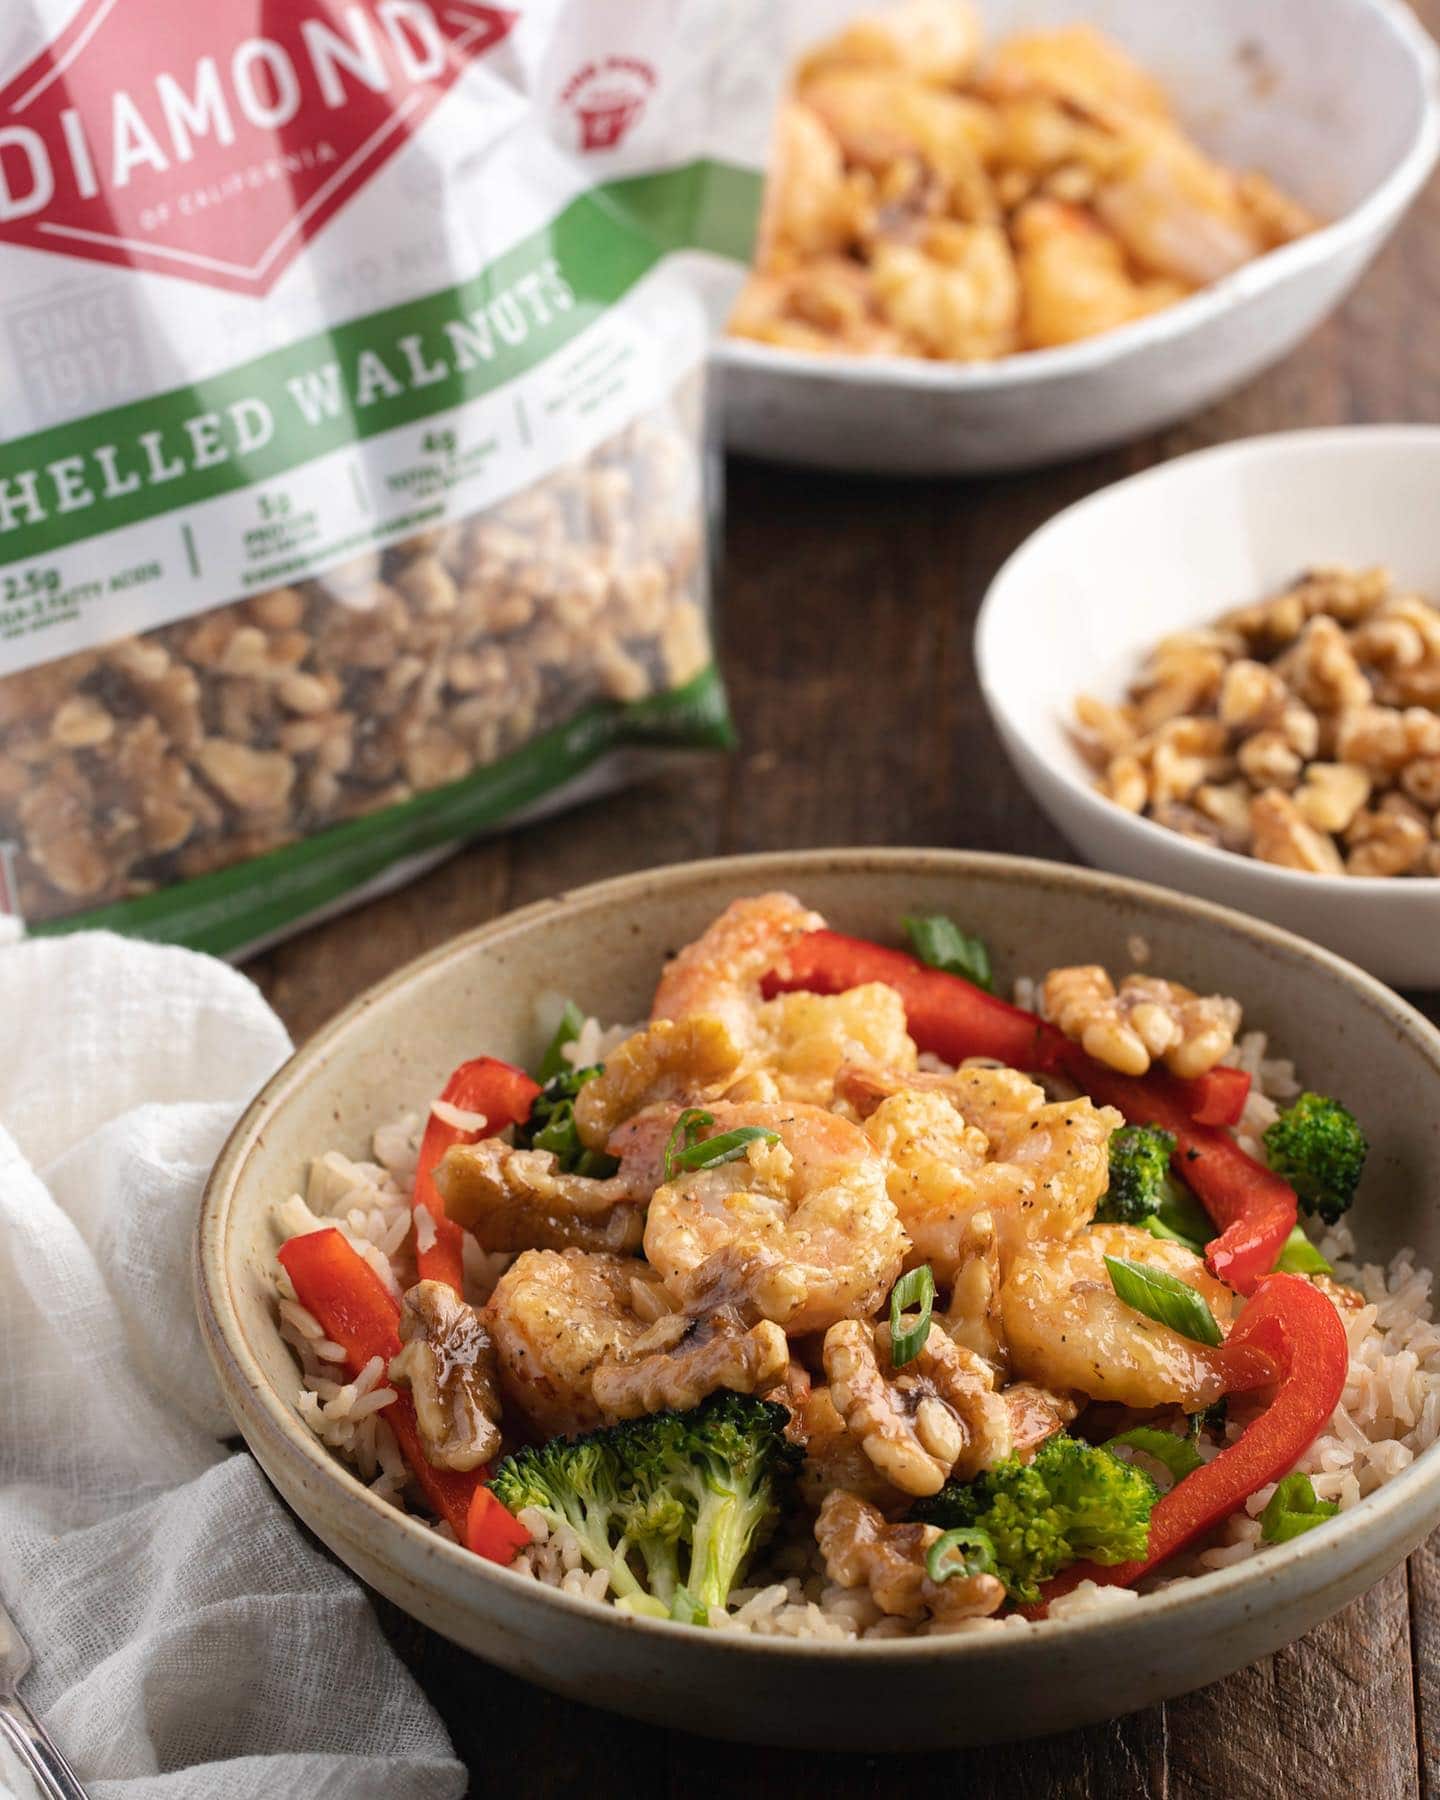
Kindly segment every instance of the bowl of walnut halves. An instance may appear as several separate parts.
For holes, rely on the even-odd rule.
[[[1057,515],[1023,544],[996,576],[977,622],[976,657],[982,691],[1012,762],[1049,816],[1089,861],[1265,917],[1342,953],[1395,985],[1440,987],[1440,513],[1440,427],[1378,426],[1272,435],[1204,450],[1112,486]]]
[[[973,472],[1036,465],[1120,442],[1192,413],[1282,357],[1329,313],[1374,256],[1430,173],[1439,140],[1434,46],[1398,0],[1209,0],[1199,7],[1145,0],[816,0],[783,8],[793,60],[772,143],[755,260],[715,352],[730,447],[779,460],[889,473]]]

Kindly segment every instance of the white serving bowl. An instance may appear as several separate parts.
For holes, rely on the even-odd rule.
[[[1271,592],[1311,565],[1384,565],[1427,597],[1440,597],[1440,427],[1379,426],[1281,434],[1249,439],[1186,456],[1102,490],[1053,517],[1010,557],[988,590],[976,626],[976,671],[994,723],[1020,775],[1054,823],[1089,861],[1267,918],[1341,953],[1397,986],[1440,987],[1440,877],[1377,879],[1306,874],[1194,842],[1103,799],[1067,730],[1078,691],[1119,700],[1146,649],[1168,633],[1212,622],[1223,611]]]
[[[1134,932],[1151,942],[1156,966],[1244,998],[1247,1018],[1322,1091],[1344,1093],[1374,1145],[1354,1216],[1364,1254],[1381,1262],[1411,1244],[1425,1265],[1440,1265],[1440,1032],[1364,973],[1287,935],[1192,899],[1084,870],[1022,859],[928,850],[839,850],[752,856],[648,870],[545,901],[469,933],[388,978],[316,1035],[274,1076],[237,1124],[210,1177],[198,1222],[197,1291],[202,1332],[231,1410],[256,1457],[290,1505],[351,1569],[414,1616],[482,1657],[565,1694],[665,1726],[752,1741],[841,1749],[919,1749],[1023,1737],[1112,1717],[1211,1681],[1295,1638],[1380,1579],[1440,1521],[1440,1446],[1432,1447],[1356,1508],[1261,1556],[1103,1612],[979,1634],[833,1644],[701,1630],[629,1616],[495,1568],[390,1507],[326,1450],[297,1416],[298,1373],[275,1312],[273,1202],[302,1186],[309,1161],[331,1146],[364,1157],[376,1124],[427,1102],[459,1060],[486,1052],[530,1065],[541,1049],[533,1008],[538,994],[558,988],[607,1021],[644,1016],[661,961],[737,896],[790,887],[840,929],[893,941],[903,912],[947,912],[988,939],[1002,983],[1060,962],[1119,960]]]
[[[1192,413],[1284,356],[1334,308],[1367,266],[1429,174],[1440,146],[1436,50],[1402,0],[1080,0],[982,0],[988,39],[1084,17],[1115,38],[1165,83],[1189,132],[1228,165],[1261,169],[1331,223],[1146,320],[1075,345],[970,366],[912,359],[827,356],[727,338],[713,353],[727,441],[734,450],[782,461],[884,473],[970,473],[1039,465],[1130,439]],[[811,42],[856,8],[855,0],[822,0],[803,13]]]

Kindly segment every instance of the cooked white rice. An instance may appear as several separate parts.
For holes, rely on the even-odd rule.
[[[1347,1510],[1404,1469],[1440,1435],[1440,1327],[1433,1319],[1432,1274],[1404,1249],[1385,1266],[1357,1261],[1352,1233],[1343,1222],[1318,1241],[1338,1280],[1364,1294],[1364,1307],[1340,1310],[1351,1348],[1347,1385],[1329,1425],[1296,1466],[1310,1476],[1317,1496]],[[422,1208],[413,1233],[409,1198],[425,1119],[412,1112],[375,1130],[371,1162],[357,1162],[332,1149],[311,1164],[306,1191],[276,1205],[279,1237],[336,1226],[397,1296],[415,1279],[416,1241],[434,1237],[434,1222]],[[394,1396],[377,1356],[354,1382],[345,1379],[341,1351],[296,1299],[288,1278],[276,1265],[281,1334],[294,1350],[303,1373],[296,1404],[302,1420],[378,1494],[404,1511],[414,1490],[404,1458],[380,1411]],[[739,1633],[835,1641],[1030,1628],[1020,1615],[918,1625],[883,1614],[865,1589],[844,1589],[827,1580],[816,1546],[808,1540],[780,1544],[765,1555],[759,1584],[734,1592],[731,1610],[711,1609],[710,1626]],[[551,1529],[537,1512],[519,1515],[534,1537],[512,1566],[515,1573],[600,1602],[608,1597],[608,1577],[585,1566],[573,1531]],[[1260,1153],[1260,1134],[1299,1089],[1290,1061],[1268,1057],[1265,1033],[1249,1031],[1238,1040],[1232,1061],[1252,1075],[1253,1086],[1237,1135],[1251,1153]],[[1169,1565],[1156,1587],[1246,1560],[1261,1550],[1259,1515],[1275,1490],[1259,1489],[1204,1550]],[[508,1254],[485,1255],[467,1233],[464,1240],[464,1298],[482,1304],[510,1260]],[[1049,1609],[1054,1619],[1137,1603],[1137,1591],[1084,1583]],[[588,1020],[565,1054],[577,1068],[600,1060],[631,1030]],[[548,996],[536,1009],[542,1032],[552,1031],[562,1004]],[[1016,983],[1017,1004],[1035,1005],[1036,983]],[[941,1069],[947,1065],[927,1056],[921,1065]],[[1232,1423],[1226,1441],[1239,1437],[1241,1426]],[[1202,1445],[1202,1454],[1217,1455],[1220,1446]]]

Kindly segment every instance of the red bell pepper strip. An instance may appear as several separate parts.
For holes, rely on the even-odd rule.
[[[1174,1078],[1174,1086],[1192,1119],[1199,1125],[1223,1127],[1235,1126],[1239,1123],[1252,1086],[1249,1074],[1233,1066],[1219,1065],[1200,1076],[1186,1079]]]
[[[931,967],[909,954],[825,929],[800,936],[762,979],[763,996],[798,990],[834,995],[869,982],[882,982],[896,989],[904,1002],[910,1034],[919,1048],[956,1064],[969,1057],[989,1057],[1021,1070],[1052,1069],[1067,1041],[1058,1030],[1035,1015],[995,997],[960,977]]]
[[[485,1485],[476,1487],[471,1500],[466,1527],[461,1541],[474,1553],[502,1565],[510,1565],[518,1552],[531,1542],[531,1534]]]
[[[527,1117],[540,1087],[525,1073],[514,1066],[494,1058],[482,1057],[463,1063],[450,1075],[440,1099],[461,1109],[484,1115],[483,1130],[465,1130],[430,1114],[423,1134],[412,1197],[412,1211],[424,1207],[435,1224],[435,1239],[430,1248],[416,1251],[420,1278],[445,1282],[459,1294],[463,1286],[463,1235],[460,1227],[446,1217],[443,1198],[434,1184],[433,1171],[452,1145],[475,1142],[482,1136],[492,1136]]]
[[[1155,1069],[1142,1078],[1124,1076],[1089,1057],[1069,1043],[1061,1059],[1064,1070],[1094,1100],[1117,1107],[1131,1123],[1155,1125],[1173,1134],[1177,1143],[1171,1165],[1199,1199],[1220,1233],[1206,1247],[1206,1263],[1213,1275],[1245,1295],[1270,1271],[1297,1221],[1296,1193],[1281,1177],[1248,1155],[1225,1129],[1197,1124],[1189,1114],[1175,1078]]]
[[[355,1380],[375,1355],[383,1358],[386,1368],[401,1348],[398,1332],[399,1306],[375,1272],[334,1227],[288,1239],[277,1256],[289,1276],[301,1305],[316,1317],[329,1339],[344,1349],[347,1374]],[[489,1472],[483,1467],[465,1473],[435,1467],[425,1455],[410,1394],[403,1392],[381,1410],[432,1509],[451,1526],[458,1541],[493,1560],[509,1562],[530,1536],[483,1486]],[[505,1527],[477,1497],[483,1493],[511,1522]]]
[[[957,1064],[968,1057],[985,1056],[1026,1071],[1051,1071],[1059,1066],[1070,1042],[1056,1028],[1032,1013],[992,996],[963,978],[930,967],[908,953],[824,929],[798,938],[761,981],[765,998],[796,989],[834,995],[875,980],[896,988],[905,1005],[909,1030],[919,1049]],[[1190,1115],[1198,1123],[1217,1126],[1238,1123],[1251,1084],[1248,1075],[1234,1068],[1216,1068],[1197,1078],[1174,1084]]]
[[[1273,1358],[1279,1373],[1270,1404],[1235,1443],[1178,1483],[1154,1506],[1146,1558],[1108,1566],[1084,1562],[1071,1565],[1045,1585],[1044,1600],[1047,1604],[1087,1579],[1102,1585],[1131,1585],[1214,1528],[1261,1488],[1288,1473],[1327,1423],[1344,1390],[1349,1360],[1345,1330],[1331,1301],[1303,1277],[1279,1272],[1261,1282],[1227,1340],[1225,1348],[1252,1347]],[[1043,1607],[1027,1610],[1032,1617],[1043,1613]]]

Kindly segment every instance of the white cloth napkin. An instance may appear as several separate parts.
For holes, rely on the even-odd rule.
[[[201,1346],[190,1293],[192,1238],[202,1182],[239,1110],[291,1048],[283,1028],[251,983],[223,963],[185,951],[95,933],[0,947],[0,1592],[36,1657],[23,1691],[98,1800],[450,1800],[466,1787],[440,1721],[384,1640],[360,1586],[310,1545],[249,1456],[223,1447],[233,1431]]]

